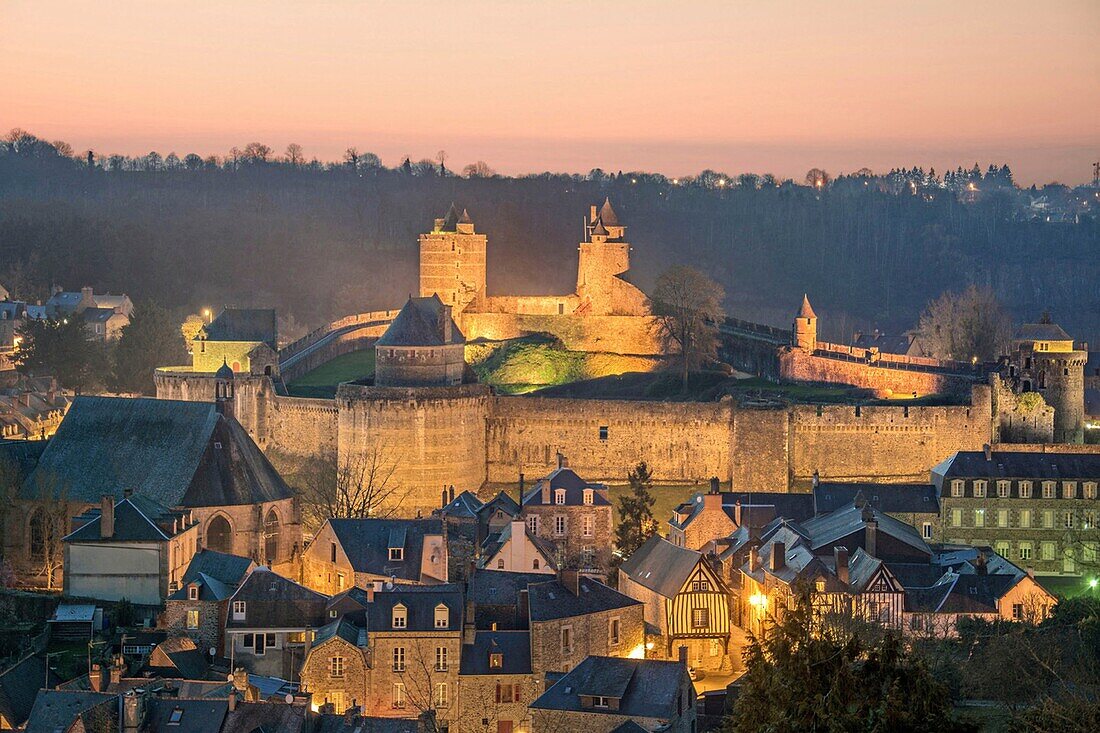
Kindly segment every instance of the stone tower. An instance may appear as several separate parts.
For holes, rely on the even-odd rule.
[[[1054,441],[1061,443],[1082,443],[1084,427],[1084,366],[1087,359],[1087,349],[1077,349],[1071,336],[1044,314],[1039,323],[1023,324],[1017,331],[1013,339],[1012,352],[1008,358],[1008,380],[1015,392],[1022,393],[1034,391],[1040,393],[1048,405],[1054,409]]]
[[[462,384],[465,374],[464,348],[466,340],[452,318],[453,308],[443,303],[436,294],[426,297],[410,298],[375,346],[376,358],[375,385],[411,387],[444,386]]]
[[[474,300],[484,294],[486,282],[486,262],[487,236],[475,233],[474,223],[465,209],[460,214],[453,203],[444,218],[435,219],[433,231],[419,236],[419,261],[420,297],[437,295],[443,303],[453,308],[455,315],[459,314]]]
[[[617,284],[618,277],[629,270],[629,255],[631,247],[625,240],[625,229],[611,205],[609,199],[606,199],[599,211],[592,205],[590,212],[590,220],[586,228],[587,240],[579,244],[579,261],[576,293],[582,300],[584,313],[598,315],[615,314],[626,308],[633,310],[636,304],[620,302]]]
[[[794,319],[793,330],[794,341],[797,347],[808,352],[812,352],[816,349],[817,337],[817,317],[808,300],[808,296],[805,293],[799,312]]]

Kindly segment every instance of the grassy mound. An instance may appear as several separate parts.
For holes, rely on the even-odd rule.
[[[311,371],[287,386],[288,393],[296,397],[331,398],[335,396],[337,386],[342,383],[373,375],[375,368],[375,352],[373,348],[341,355]]]

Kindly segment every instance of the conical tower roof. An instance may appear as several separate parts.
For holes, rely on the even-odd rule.
[[[616,213],[610,203],[609,197],[605,197],[605,201],[603,204],[599,213],[599,218],[601,222],[607,226],[612,226],[614,227],[621,226]]]
[[[595,225],[592,230],[592,235],[601,236],[608,236],[609,234],[608,230],[604,227],[602,219],[598,217],[596,221]]]
[[[803,318],[817,318],[816,314],[812,308],[806,294],[805,293],[803,299],[798,317]]]
[[[454,231],[459,219],[459,215],[455,204],[452,202],[448,211],[444,218],[442,229],[444,231]]]
[[[461,216],[458,220],[458,224],[473,224],[472,219],[468,213],[468,210],[464,208],[462,212]]]
[[[234,379],[234,373],[231,367],[230,368],[225,357],[223,357],[223,364],[215,373],[215,378],[221,380],[230,380]]]

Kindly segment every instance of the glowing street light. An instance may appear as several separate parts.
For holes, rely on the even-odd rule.
[[[202,311],[203,318],[209,323],[211,322],[211,309],[205,307]]]

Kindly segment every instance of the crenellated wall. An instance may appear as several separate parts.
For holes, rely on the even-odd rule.
[[[786,381],[849,385],[873,390],[880,397],[908,396],[914,394],[921,397],[932,394],[949,395],[965,395],[976,380],[973,376],[948,373],[944,370],[922,368],[918,365],[907,368],[903,365],[879,366],[864,360],[853,358],[846,359],[838,354],[811,353],[797,348],[783,348],[778,353],[780,378]]]

